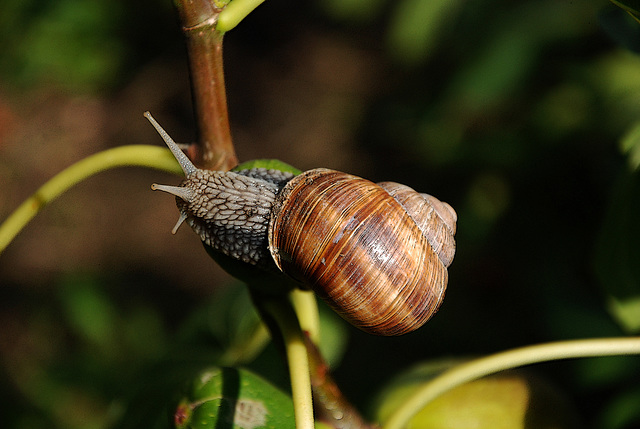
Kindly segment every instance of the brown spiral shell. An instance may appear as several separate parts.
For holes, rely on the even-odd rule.
[[[280,192],[272,209],[268,234],[269,248],[277,266],[284,272],[309,286],[332,306],[346,320],[365,331],[381,335],[401,335],[412,331],[423,325],[437,310],[443,298],[448,278],[447,269],[455,251],[455,212],[447,205],[436,209],[433,204],[408,187],[397,189],[390,184],[377,185],[363,178],[327,169],[313,169],[293,178]],[[453,230],[438,214],[438,209],[453,219]],[[409,214],[405,205],[413,210],[417,204],[417,213]],[[401,194],[397,200],[391,193]]]

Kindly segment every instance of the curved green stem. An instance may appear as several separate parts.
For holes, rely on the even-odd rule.
[[[275,321],[282,335],[289,369],[296,426],[296,429],[314,429],[314,422],[313,407],[308,354],[304,341],[304,334],[292,308],[286,300],[275,298],[263,304]]]
[[[633,338],[609,338],[565,341],[536,345],[510,350],[474,360],[460,365],[435,378],[424,385],[407,401],[391,415],[384,425],[384,429],[399,429],[404,428],[412,417],[423,408],[426,404],[445,392],[465,383],[501,371],[535,363],[574,358],[622,355],[640,354],[640,337]]]
[[[305,291],[298,289],[293,289],[289,294],[293,307],[298,319],[301,328],[303,332],[307,332],[312,342],[318,347],[320,340],[320,326],[318,309],[315,294],[311,291]]]
[[[221,11],[218,17],[218,21],[216,27],[217,31],[223,33],[232,29],[259,5],[265,1],[263,0],[233,0]]]
[[[125,166],[138,166],[157,169],[176,174],[181,174],[181,170],[174,157],[168,149],[149,145],[129,145],[106,150],[88,157],[76,163],[54,176],[25,201],[0,225],[0,254],[23,228],[27,225],[29,221],[49,203],[74,185],[95,174],[108,169]]]

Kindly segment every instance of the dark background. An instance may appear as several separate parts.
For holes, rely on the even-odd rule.
[[[606,1],[446,1],[402,0],[298,1],[268,0],[225,37],[225,67],[232,133],[240,159],[277,158],[303,169],[321,166],[348,171],[378,181],[394,179],[449,202],[458,212],[457,255],[450,269],[449,289],[441,311],[420,331],[400,338],[378,338],[347,328],[348,346],[335,346],[337,380],[354,403],[366,409],[374,391],[409,364],[436,358],[474,356],[539,342],[637,333],[640,326],[610,310],[613,297],[624,303],[638,296],[638,227],[637,150],[640,98],[640,25]],[[175,237],[169,233],[179,215],[170,197],[149,191],[151,182],[178,184],[178,177],[132,168],[105,172],[73,188],[36,217],[0,257],[0,410],[4,427],[104,428],[165,426],[172,396],[189,373],[217,358],[243,322],[222,317],[224,296],[242,294],[242,289],[207,257],[194,233],[183,227]],[[0,220],[46,181],[68,165],[106,148],[129,144],[162,144],[141,113],[149,109],[177,141],[194,141],[195,133],[184,44],[176,14],[169,2],[4,0],[0,28]],[[640,372],[637,358],[605,358],[537,365],[535,371],[555,384],[593,428],[640,428]],[[253,363],[243,362],[282,385],[282,364],[269,348]]]

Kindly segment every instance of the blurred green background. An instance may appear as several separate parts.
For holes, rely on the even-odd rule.
[[[232,130],[240,159],[277,158],[303,169],[322,166],[348,171],[376,180],[397,180],[448,202],[458,211],[457,255],[451,267],[448,294],[439,313],[421,331],[399,338],[377,338],[357,331],[328,315],[327,342],[337,379],[347,396],[365,411],[373,393],[409,364],[436,358],[475,356],[533,343],[567,339],[638,334],[640,330],[640,206],[640,24],[606,0],[563,1],[359,0],[296,1],[268,0],[225,37],[225,66]],[[149,192],[151,182],[178,183],[178,178],[140,169],[123,169],[99,175],[74,188],[40,214],[0,257],[0,388],[3,428],[103,428],[168,427],[172,408],[185,380],[203,366],[220,361],[248,366],[282,386],[286,386],[282,361],[271,347],[262,350],[246,292],[209,260],[195,235],[185,227],[175,237],[169,233],[178,215],[171,198]],[[109,147],[127,144],[161,144],[141,114],[149,109],[178,142],[195,140],[185,49],[177,17],[170,2],[105,0],[4,0],[0,22],[0,220],[55,173],[83,157]],[[556,385],[576,409],[586,428],[640,428],[640,364],[637,358],[602,358],[538,365],[533,370]]]

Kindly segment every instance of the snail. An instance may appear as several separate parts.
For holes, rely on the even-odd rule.
[[[447,267],[451,264],[455,251],[456,212],[450,206],[427,194],[421,194],[406,186],[391,182],[375,183],[353,175],[323,168],[312,169],[297,175],[277,170],[257,169],[225,172],[197,169],[166,132],[147,112],[145,116],[157,130],[180,164],[187,178],[178,186],[152,184],[152,188],[175,195],[180,214],[173,233],[186,221],[206,245],[231,258],[264,270],[284,273],[305,288],[311,288],[347,321],[366,332],[381,335],[401,335],[419,328],[436,312],[442,301],[448,279]]]

